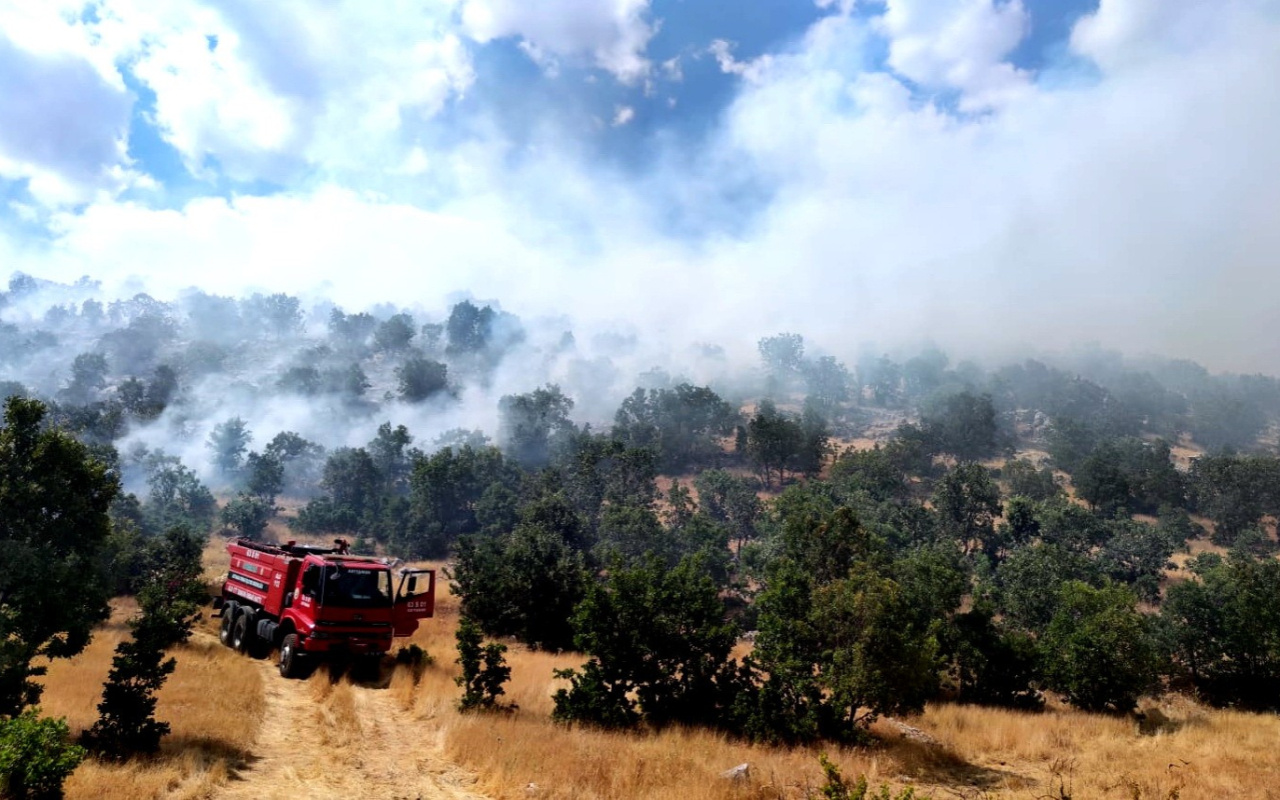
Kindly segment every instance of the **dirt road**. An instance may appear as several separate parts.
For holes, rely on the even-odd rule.
[[[430,720],[416,719],[392,700],[389,691],[343,680],[333,683],[323,667],[308,681],[282,679],[275,670],[273,659],[258,662],[263,675],[266,710],[250,763],[236,774],[216,797],[220,799],[253,798],[374,798],[392,800],[486,800],[472,789],[475,777],[449,761],[442,754],[443,731]]]

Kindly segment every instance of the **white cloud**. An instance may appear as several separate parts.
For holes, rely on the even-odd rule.
[[[682,82],[684,77],[680,56],[676,56],[662,62],[661,67],[663,76],[668,80],[675,82]]]
[[[451,25],[449,2],[429,7],[407,0],[369,4],[352,0],[327,4],[321,9],[299,0],[262,4],[234,0],[208,5],[189,0],[158,5],[137,0],[114,0],[99,7],[94,33],[155,95],[154,123],[197,174],[213,158],[223,172],[237,179],[289,180],[308,170],[332,171],[394,168],[409,152],[404,130],[437,114],[450,99],[466,91],[473,79],[469,55]]]
[[[755,289],[778,300],[777,320],[821,331],[835,341],[897,329],[927,332],[944,341],[1020,350],[1022,343],[1096,340],[1131,351],[1152,348],[1231,367],[1280,368],[1280,345],[1254,333],[1268,324],[1280,286],[1280,233],[1268,220],[1280,207],[1280,152],[1270,143],[1280,128],[1280,24],[1257,3],[1234,24],[1209,26],[1195,49],[1144,46],[1149,56],[1140,64],[1117,56],[1114,69],[1093,85],[1054,89],[1030,87],[1015,101],[979,118],[954,117],[915,101],[887,75],[830,69],[862,45],[856,21],[828,25],[825,41],[811,35],[796,54],[778,60],[759,82],[746,85],[730,114],[722,143],[769,177],[775,195],[766,213],[742,245],[720,255],[742,273],[769,276]]]
[[[104,193],[110,194],[130,184],[136,176],[129,168],[127,137],[132,100],[111,65],[97,57],[82,25],[67,18],[57,6],[26,5],[0,4],[0,125],[0,177],[26,181],[30,193],[44,205],[84,203]]]
[[[1109,1],[1077,27],[1072,46],[1102,67],[1095,82],[1041,86],[1020,75],[1011,94],[997,73],[1012,39],[1009,6],[959,4],[1005,31],[978,35],[943,13],[901,19],[895,41],[931,41],[886,72],[873,61],[885,23],[830,16],[815,24],[794,50],[743,64],[726,44],[711,51],[729,71],[750,76],[706,145],[674,151],[641,179],[605,166],[563,139],[535,132],[519,158],[492,132],[446,153],[406,147],[395,153],[394,168],[412,176],[444,169],[453,177],[452,194],[431,212],[331,184],[269,198],[199,199],[171,212],[107,201],[61,216],[49,251],[6,254],[15,267],[72,280],[82,274],[147,275],[172,289],[195,283],[223,292],[251,286],[296,292],[327,289],[346,306],[385,300],[432,302],[455,289],[498,298],[523,315],[565,310],[601,321],[624,321],[671,341],[716,341],[750,354],[756,337],[792,329],[847,357],[861,341],[931,335],[947,346],[1005,352],[1081,339],[1202,359],[1221,368],[1280,369],[1280,344],[1268,335],[1280,286],[1280,226],[1280,152],[1273,144],[1280,127],[1280,26],[1269,2],[1232,2],[1210,26],[1194,2],[1173,3],[1159,26],[1117,23],[1122,6]],[[912,93],[913,73],[963,91],[985,114],[955,116]],[[267,92],[298,83],[297,72],[243,52]],[[694,221],[695,237],[673,234],[669,220],[683,214]],[[340,96],[323,88],[293,92],[303,98]],[[1194,21],[1203,34],[1191,43],[1179,37]]]
[[[1026,94],[1029,89],[1029,76],[1004,60],[1023,38],[1028,30],[1029,18],[1020,0],[887,0],[885,13],[878,19],[878,26],[889,41],[889,65],[898,73],[930,89],[946,88],[961,91],[961,108],[967,110],[982,110],[999,106]]]
[[[533,3],[522,0],[464,0],[461,11],[462,24],[469,36],[481,43],[504,37],[520,37],[542,56],[540,63],[549,56],[588,57],[596,65],[628,84],[636,83],[649,74],[651,65],[645,54],[648,43],[658,28],[648,21],[649,0],[543,0]]]
[[[744,61],[737,60],[733,54],[736,44],[722,39],[714,39],[708,46],[706,52],[714,58],[723,73],[737,75],[749,81],[755,81],[759,79],[764,71],[773,63],[773,55],[766,53],[752,60]]]
[[[611,123],[612,127],[620,127],[626,125],[634,119],[636,111],[632,106],[620,105],[616,107],[614,116]]]
[[[1273,23],[1280,19],[1280,5],[1272,0],[1249,2],[1242,0],[1224,0],[1214,3],[1204,3],[1197,0],[1102,0],[1095,12],[1080,19],[1074,27],[1070,39],[1070,45],[1075,52],[1090,58],[1105,70],[1133,67],[1181,52],[1191,52],[1213,43],[1256,18],[1260,12]]]

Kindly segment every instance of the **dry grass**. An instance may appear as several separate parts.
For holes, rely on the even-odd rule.
[[[873,748],[828,749],[847,776],[862,774],[895,787],[912,785],[936,798],[1168,798],[1280,797],[1280,765],[1273,756],[1280,738],[1280,717],[1207,709],[1188,700],[1166,697],[1161,707],[1171,724],[1155,736],[1140,735],[1132,719],[1083,713],[1053,704],[1048,711],[1038,714],[946,704],[934,705],[909,722],[918,732],[884,719],[874,729],[882,742]],[[753,746],[704,730],[672,729],[657,733],[623,734],[560,726],[550,722],[555,668],[579,665],[581,656],[547,654],[511,644],[507,659],[513,670],[506,697],[520,707],[510,714],[459,714],[452,705],[459,693],[452,681],[457,602],[443,590],[438,615],[412,639],[437,658],[416,683],[407,670],[398,670],[389,687],[397,707],[442,731],[446,756],[478,775],[478,787],[495,798],[678,798],[682,800],[809,797],[822,784],[816,748],[773,748]],[[749,781],[735,784],[719,774],[742,762],[751,765]]]
[[[252,663],[218,644],[213,621],[206,619],[197,625],[197,634],[190,643],[173,650],[178,666],[158,695],[157,718],[169,722],[172,728],[157,756],[120,765],[88,760],[69,778],[65,788],[68,799],[89,798],[96,800],[131,800],[148,797],[207,798],[247,762],[260,720],[262,691],[260,674]],[[114,601],[112,618],[97,632],[86,650],[75,658],[50,663],[41,706],[43,715],[65,716],[74,735],[95,723],[103,685],[117,644],[131,635],[125,621],[137,611],[132,600]]]
[[[552,724],[553,670],[580,664],[580,655],[538,653],[512,643],[507,657],[514,671],[505,697],[519,706],[509,714],[461,714],[453,707],[460,692],[453,682],[458,603],[442,578],[436,618],[424,624],[411,640],[436,658],[419,671],[399,666],[375,686],[334,678],[322,668],[306,683],[282,681],[265,663],[243,658],[215,644],[208,621],[205,635],[178,652],[179,668],[161,695],[159,716],[175,726],[158,759],[122,766],[86,763],[67,784],[69,798],[215,797],[473,797],[476,789],[496,798],[679,798],[683,800],[814,797],[822,781],[815,748],[771,748],[749,745],[709,731],[674,728],[657,733],[619,734]],[[1182,698],[1167,698],[1161,707],[1171,724],[1154,736],[1140,735],[1131,719],[1087,714],[1054,705],[1042,715],[939,703],[909,722],[913,729],[885,719],[874,729],[882,742],[872,748],[827,749],[848,777],[866,773],[872,782],[915,786],[935,798],[1200,798],[1280,797],[1280,766],[1273,756],[1280,737],[1280,717],[1206,709]],[[123,621],[133,608],[123,601],[84,655],[52,665],[44,707],[47,714],[65,715],[76,731],[92,723],[113,648],[128,633]],[[751,764],[746,782],[725,780],[720,773],[740,763]],[[274,709],[264,723],[263,708]]]

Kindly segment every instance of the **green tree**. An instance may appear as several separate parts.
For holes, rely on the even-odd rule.
[[[463,446],[458,448],[444,447],[432,454],[415,460],[409,480],[410,523],[390,537],[395,550],[407,556],[443,557],[459,537],[481,531],[487,521],[493,523],[501,519],[510,519],[514,512],[513,492],[519,481],[518,471],[505,459],[497,448]],[[504,487],[507,491],[506,502],[500,492]],[[511,524],[506,524],[500,530],[510,530]]]
[[[0,718],[0,796],[14,800],[55,800],[62,797],[62,785],[85,757],[85,750],[71,742],[68,727],[63,719],[39,718],[37,710],[32,709],[10,719]]]
[[[968,392],[961,392],[946,397],[936,403],[922,415],[922,426],[941,451],[953,454],[959,461],[973,461],[993,455],[1000,448],[1000,437],[994,406],[989,396],[978,396]]]
[[[747,424],[747,455],[759,472],[766,487],[772,487],[775,473],[780,483],[784,478],[786,470],[793,466],[806,445],[806,430],[799,422],[779,411],[770,400],[761,401],[756,413]]]
[[[1024,459],[1007,460],[1000,471],[1001,478],[1009,483],[1009,495],[1026,497],[1034,501],[1043,501],[1051,499],[1062,493],[1062,488],[1058,485],[1052,470],[1047,467],[1038,470],[1033,463]]]
[[[75,404],[87,404],[98,398],[99,393],[106,385],[106,377],[108,373],[108,365],[106,357],[100,353],[81,353],[74,359],[71,370],[71,379],[62,394],[66,401]]]
[[[252,452],[247,455],[246,466],[247,478],[245,488],[246,493],[270,503],[274,502],[276,496],[284,489],[284,464],[279,458],[269,453],[261,453]]]
[[[1219,705],[1238,705],[1258,709],[1280,708],[1280,562],[1235,554],[1228,560],[1202,556],[1191,563],[1197,579],[1170,585],[1161,615],[1176,662],[1204,699]]]
[[[383,479],[368,451],[363,448],[338,448],[331,453],[325,464],[319,487],[331,501],[335,508],[343,511],[356,521],[376,512],[381,502]]]
[[[840,418],[843,406],[850,400],[855,386],[854,378],[846,367],[832,356],[823,356],[805,364],[803,371],[808,393],[806,402],[812,404],[821,415],[829,419],[836,420]]]
[[[654,554],[671,563],[678,560],[677,543],[668,530],[663,527],[656,513],[649,507],[626,504],[611,504],[604,507],[598,531],[598,540],[595,550],[599,562],[608,562],[615,559],[622,563],[632,563],[646,554]]]
[[[499,401],[500,423],[499,439],[509,456],[526,467],[541,467],[550,462],[555,443],[574,430],[568,415],[575,402],[563,394],[558,386],[550,384],[525,394],[503,396]]]
[[[869,450],[859,450],[851,448],[840,453],[832,463],[829,479],[846,498],[864,495],[877,503],[904,499],[908,488],[906,477],[887,449],[878,445]]]
[[[1184,543],[1171,536],[1167,527],[1153,526],[1127,518],[1110,522],[1111,535],[1095,557],[1104,573],[1114,580],[1129,587],[1144,601],[1158,603],[1160,598],[1160,583],[1166,571],[1175,567],[1170,557],[1179,549],[1185,549]]]
[[[214,426],[207,440],[207,446],[212,451],[215,465],[224,476],[228,477],[236,475],[242,466],[244,456],[252,437],[244,420],[238,417],[234,417]]]
[[[44,673],[44,666],[32,664],[38,657],[65,658],[80,652],[88,642],[94,625],[106,618],[107,583],[99,565],[99,553],[110,530],[109,509],[119,490],[118,479],[85,446],[58,429],[42,427],[46,408],[37,401],[11,396],[4,405],[4,426],[0,431],[0,558],[0,717],[15,715],[38,700],[42,687],[30,679]]]
[[[446,354],[455,357],[480,353],[488,347],[491,335],[491,328],[496,315],[493,309],[487,306],[478,307],[469,301],[463,301],[453,306],[445,326],[446,338]]]
[[[549,529],[545,522],[528,517],[511,531],[498,536],[469,535],[459,540],[450,576],[454,593],[461,599],[463,613],[477,621],[486,633],[493,636],[513,636],[531,646],[554,651],[568,649],[574,641],[570,621],[572,611],[584,594],[587,579],[582,553],[571,547],[560,532]]]
[[[1054,617],[1060,596],[1059,588],[1068,581],[1096,583],[1101,581],[1096,565],[1088,557],[1051,543],[1038,542],[1013,549],[996,570],[995,577],[1000,610],[1013,625],[1029,631],[1042,632]]]
[[[243,537],[252,540],[259,540],[271,519],[279,510],[272,501],[258,496],[241,493],[222,508],[221,515],[222,522]]]
[[[804,340],[801,335],[792,333],[781,333],[774,336],[762,338],[758,343],[758,349],[770,381],[777,389],[785,391],[801,374],[804,364]]]
[[[859,363],[857,370],[859,383],[870,389],[875,405],[885,407],[899,407],[903,402],[903,379],[901,366],[885,355],[879,358],[865,359]]]
[[[1184,479],[1173,466],[1168,444],[1162,441],[1151,443],[1135,437],[1105,439],[1080,463],[1072,476],[1079,494],[1095,509],[1106,515],[1134,511],[1151,513],[1163,505],[1184,506]]]
[[[658,452],[663,470],[678,472],[692,465],[714,460],[722,452],[718,439],[730,433],[737,416],[734,410],[711,389],[683,383],[669,389],[638,389],[624,401],[615,416],[613,435],[633,448],[650,447]]]
[[[1256,404],[1234,392],[1220,386],[1215,386],[1193,392],[1191,398],[1191,411],[1188,422],[1193,438],[1209,450],[1220,450],[1224,448],[1253,448],[1267,421],[1266,415]]]
[[[1264,514],[1280,512],[1280,459],[1268,456],[1244,456],[1223,454],[1199,457],[1192,464],[1188,478],[1195,507],[1214,521],[1214,541],[1229,546],[1240,532],[1256,526]]]
[[[933,496],[933,504],[939,515],[944,529],[967,550],[980,549],[993,559],[998,556],[1002,543],[993,524],[1002,511],[999,490],[986,468],[978,464],[960,464],[947,472],[938,483]]]
[[[716,586],[697,557],[687,557],[671,570],[657,557],[649,557],[628,568],[614,561],[603,583],[591,584],[574,615],[575,645],[591,657],[581,673],[571,670],[560,673],[571,680],[571,688],[556,691],[554,718],[614,727],[643,719],[658,726],[678,721],[689,724],[716,724],[722,720],[725,708],[731,703],[729,653],[736,639],[735,627],[725,621],[725,610]]]
[[[493,642],[484,645],[482,629],[474,620],[464,616],[460,621],[455,635],[459,656],[455,663],[460,665],[463,674],[455,678],[455,683],[465,691],[458,703],[459,710],[465,712],[475,710],[491,710],[503,707],[498,698],[505,693],[503,686],[509,679],[511,669],[505,662],[506,645]]]
[[[768,676],[739,702],[739,724],[749,737],[768,741],[797,742],[823,737],[855,741],[866,737],[866,726],[879,714],[916,710],[937,687],[939,647],[932,613],[915,607],[931,591],[920,587],[935,584],[927,607],[934,608],[948,592],[944,580],[934,582],[924,563],[904,568],[900,576],[908,582],[908,590],[892,578],[884,542],[863,527],[849,508],[824,511],[822,502],[787,497],[777,554],[769,564],[759,602],[759,633],[751,664]]]
[[[740,554],[746,544],[756,538],[758,531],[758,523],[763,513],[763,505],[756,493],[757,482],[752,479],[742,478],[724,470],[714,469],[700,472],[694,479],[701,510],[713,520],[726,526],[736,542],[735,552]]]
[[[314,396],[322,391],[323,381],[320,371],[315,367],[310,365],[290,366],[276,382],[277,387],[284,391],[306,396]]]
[[[1053,462],[1057,467],[1069,473],[1074,473],[1082,462],[1091,452],[1101,436],[1100,432],[1079,420],[1064,416],[1053,418],[1051,428],[1048,434],[1048,451]]]
[[[905,393],[912,398],[924,398],[941,388],[946,377],[946,371],[950,361],[947,355],[935,347],[927,347],[918,355],[907,360],[902,367],[902,374]]]
[[[281,431],[263,448],[263,456],[277,460],[283,467],[283,482],[281,491],[294,495],[308,496],[314,492],[319,481],[324,462],[325,450],[321,445],[314,443],[291,431]]]
[[[448,370],[445,364],[417,355],[411,355],[395,370],[400,398],[407,402],[418,403],[447,392],[448,387]]]
[[[416,333],[416,326],[411,315],[403,312],[390,317],[379,325],[374,333],[374,345],[377,350],[388,352],[401,352],[408,349]]]
[[[388,421],[380,425],[374,438],[366,447],[375,468],[384,480],[384,491],[389,494],[406,494],[409,487],[409,474],[412,467],[412,458],[417,451],[410,450],[413,439],[404,425],[397,425],[394,429]]]
[[[142,614],[131,622],[133,637],[118,646],[99,707],[99,719],[84,736],[84,744],[101,758],[122,761],[136,755],[156,752],[162,737],[170,731],[169,723],[155,720],[156,693],[175,669],[175,659],[165,657],[165,650],[190,638],[192,625],[207,597],[202,581],[201,542],[180,529],[167,532],[154,569],[138,596]]]
[[[1044,705],[1044,697],[1035,687],[1040,681],[1040,657],[1035,638],[1028,633],[1011,628],[995,618],[994,610],[984,603],[979,603],[972,609],[955,617],[953,628],[953,671],[957,696],[961,701],[985,705],[1025,709],[1038,709]]]
[[[860,565],[849,576],[815,590],[811,624],[822,632],[823,654],[819,661],[820,679],[836,714],[836,724],[845,730],[868,726],[879,714],[919,713],[938,686],[938,644],[934,632],[901,623],[912,612],[898,584]]]
[[[212,524],[217,511],[216,499],[191,469],[184,466],[176,456],[169,456],[159,449],[146,456],[143,465],[150,491],[143,510],[146,530],[152,533],[162,531],[174,526],[185,526],[194,530],[207,530]]]
[[[377,320],[367,313],[346,314],[337,308],[331,310],[328,325],[329,336],[336,350],[356,356],[365,352],[369,339],[378,324]]]
[[[1095,588],[1079,581],[1068,581],[1059,588],[1057,608],[1039,641],[1048,686],[1064,695],[1072,704],[1089,711],[1127,712],[1134,708],[1138,697],[1155,684],[1160,666],[1159,655],[1149,620],[1135,608],[1136,599],[1128,589],[1113,585]]]
[[[322,386],[327,391],[337,395],[348,403],[356,404],[365,394],[371,385],[363,368],[357,363],[353,363],[345,367],[337,367],[323,371],[321,375]]]
[[[277,293],[265,296],[259,293],[255,293],[241,303],[243,316],[248,320],[253,320],[271,334],[278,338],[284,338],[297,332],[302,326],[302,313],[299,299],[283,293]]]

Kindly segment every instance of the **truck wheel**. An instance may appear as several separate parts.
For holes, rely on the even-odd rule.
[[[304,669],[303,660],[298,644],[297,634],[291,633],[285,636],[280,646],[279,669],[281,676],[287,679],[299,678],[303,676]]]
[[[232,630],[232,647],[238,652],[244,654],[250,650],[254,634],[250,627],[250,616],[248,612],[237,614]]]
[[[238,613],[238,606],[235,604],[228,604],[223,607],[219,634],[219,638],[222,644],[228,647],[232,646],[233,627]]]

